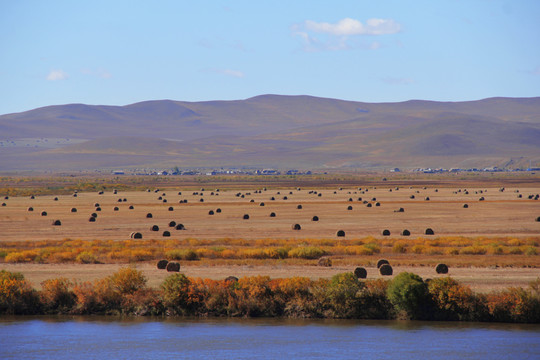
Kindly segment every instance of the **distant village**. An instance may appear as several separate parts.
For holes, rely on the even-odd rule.
[[[281,175],[289,175],[293,176],[308,175],[315,173],[311,170],[301,170],[291,169],[287,170],[269,169],[215,169],[211,170],[199,169],[189,169],[181,170],[178,168],[168,170],[146,169],[124,170],[113,170],[111,174],[118,175],[122,175],[126,174],[133,175],[173,176],[206,176],[229,175],[247,175],[258,176]],[[407,172],[420,173],[449,173],[472,172],[505,172],[528,171],[540,171],[540,167],[530,167],[526,169],[510,169],[494,167],[488,167],[484,168],[467,168],[469,169],[453,168],[448,169],[442,168],[419,168],[403,170],[399,168],[392,168],[386,171],[393,173]],[[322,173],[324,172],[318,171],[316,173]]]

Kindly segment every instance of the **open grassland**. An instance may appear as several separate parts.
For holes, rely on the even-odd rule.
[[[378,259],[386,257],[394,267],[394,274],[411,269],[423,276],[433,277],[436,263],[446,263],[450,268],[450,274],[477,290],[488,291],[506,286],[526,284],[540,275],[540,221],[540,200],[534,200],[540,192],[540,180],[533,177],[517,178],[503,175],[495,179],[466,175],[463,180],[452,176],[412,176],[398,174],[384,182],[381,175],[371,175],[358,178],[351,175],[313,176],[297,181],[293,178],[264,178],[266,182],[251,178],[237,178],[233,182],[193,178],[180,184],[158,178],[130,178],[122,184],[117,178],[99,179],[61,178],[3,178],[0,213],[0,267],[12,271],[19,271],[36,284],[59,275],[75,279],[89,280],[106,276],[123,264],[137,262],[153,285],[161,282],[167,273],[155,270],[155,262],[161,258],[181,261],[183,271],[190,276],[219,279],[232,275],[238,276],[267,275],[272,277],[305,276],[316,279],[363,266],[368,269],[368,278],[380,277],[375,266]],[[324,255],[332,260],[333,267],[317,267],[317,261]],[[143,239],[131,239],[133,233],[140,233]],[[382,236],[384,230],[389,230],[390,236]],[[426,229],[433,229],[433,235],[426,234]],[[58,219],[62,225],[52,225]],[[301,230],[293,230],[297,223]]]

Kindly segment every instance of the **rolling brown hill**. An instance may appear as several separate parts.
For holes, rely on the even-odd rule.
[[[104,168],[167,167],[246,167],[307,168],[344,167],[369,168],[410,167],[443,167],[528,166],[530,161],[540,165],[540,98],[495,98],[466,102],[438,102],[417,100],[398,103],[367,103],[303,96],[264,95],[244,100],[230,101],[184,102],[167,100],[143,102],[125,106],[95,106],[76,104],[44,107],[21,113],[0,116],[0,170],[71,170]]]

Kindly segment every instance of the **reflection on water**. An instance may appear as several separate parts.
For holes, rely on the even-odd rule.
[[[376,358],[407,359],[429,358],[434,359],[520,359],[540,358],[540,325],[532,325],[380,321],[245,319],[124,319],[105,317],[31,317],[2,317],[0,321],[0,359],[35,359],[39,358],[70,359],[166,359],[171,358],[194,359],[273,359],[287,357],[295,359],[325,359],[329,358],[366,359]]]

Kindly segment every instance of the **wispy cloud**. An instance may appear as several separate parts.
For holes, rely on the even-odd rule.
[[[376,49],[381,46],[379,42],[366,42],[352,41],[351,38],[361,36],[377,36],[395,34],[401,32],[401,25],[392,19],[379,19],[375,18],[369,19],[364,24],[358,20],[350,18],[345,18],[335,23],[321,22],[316,22],[311,20],[307,20],[300,24],[296,24],[292,26],[292,33],[302,39],[304,43],[304,50],[309,51],[332,50],[343,50],[353,48]]]
[[[414,80],[410,78],[404,78],[388,77],[384,77],[386,78],[382,78],[381,81],[387,84],[392,85],[408,85],[414,83]]]
[[[230,69],[214,68],[207,68],[209,69],[204,69],[201,71],[206,72],[215,73],[232,77],[239,78],[243,78],[245,75],[242,71]]]
[[[64,80],[68,78],[68,74],[61,70],[51,70],[47,76],[46,79],[49,81],[53,81]]]

